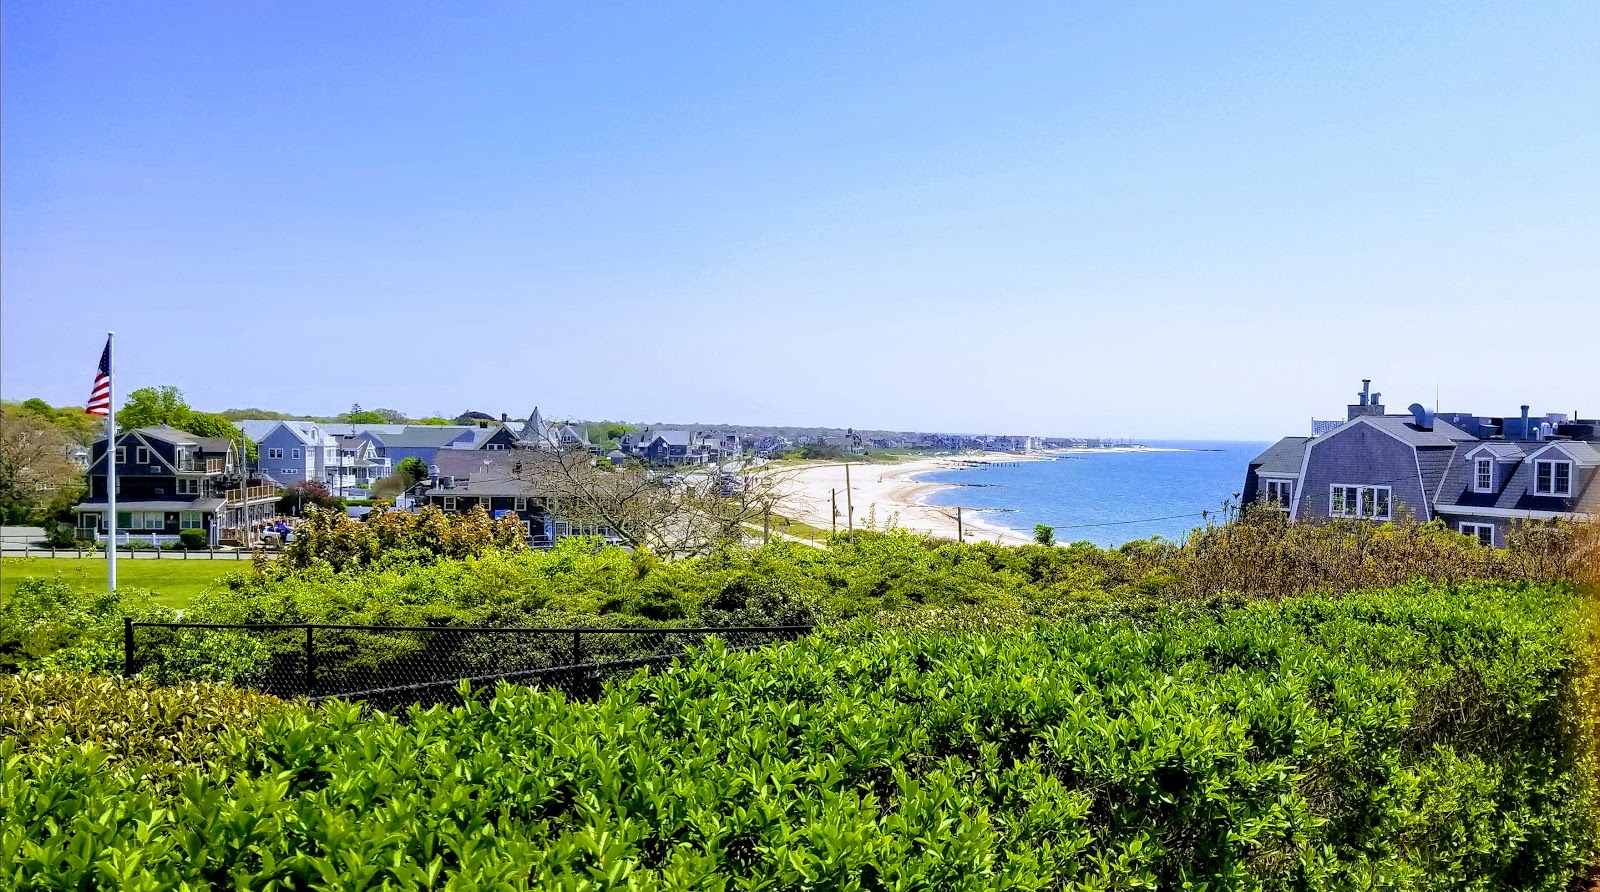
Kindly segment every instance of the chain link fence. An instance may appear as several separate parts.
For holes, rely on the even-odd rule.
[[[466,680],[476,690],[491,689],[499,680],[559,690],[582,700],[597,697],[605,681],[647,667],[665,666],[689,649],[717,637],[730,649],[749,649],[798,638],[812,631],[810,626],[675,628],[670,627],[578,628],[411,627],[316,624],[248,624],[146,623],[125,621],[124,675],[145,674],[161,681],[202,678],[230,681],[282,697],[359,699],[378,709],[417,703],[460,703],[457,685]]]

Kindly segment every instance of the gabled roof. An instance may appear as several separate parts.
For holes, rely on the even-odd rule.
[[[137,434],[148,439],[158,440],[176,445],[198,445],[201,439],[186,432],[167,425],[155,425],[126,432],[128,433]]]
[[[646,432],[640,435],[640,444],[649,445],[658,439],[662,440],[669,446],[681,446],[686,447],[691,444],[692,438],[690,432],[679,430],[661,430]]]
[[[1250,464],[1256,466],[1257,474],[1271,476],[1299,476],[1306,443],[1313,438],[1292,436],[1283,438],[1252,460]]]
[[[1580,466],[1585,467],[1600,465],[1600,453],[1589,443],[1585,441],[1569,440],[1565,441],[1551,441],[1527,455],[1529,459],[1538,458],[1549,458],[1545,453],[1556,450],[1563,452]]]
[[[1469,457],[1474,458],[1485,452],[1489,453],[1497,460],[1503,462],[1511,462],[1520,461],[1530,451],[1525,444],[1514,442],[1506,442],[1485,442],[1473,447],[1465,454]]]
[[[518,434],[520,440],[542,443],[550,443],[550,428],[543,418],[537,405],[527,418]]]
[[[1417,427],[1413,415],[1360,416],[1343,424],[1330,435],[1356,424],[1369,424],[1413,446],[1436,446],[1447,447],[1466,442],[1477,442],[1477,438],[1447,422],[1436,418],[1431,431]]]

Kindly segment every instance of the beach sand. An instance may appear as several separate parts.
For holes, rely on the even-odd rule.
[[[1048,459],[1052,456],[976,452],[914,460],[898,464],[850,464],[850,492],[847,500],[845,464],[821,463],[804,466],[785,474],[790,497],[785,502],[783,512],[794,519],[825,530],[830,529],[832,496],[837,492],[838,528],[841,532],[848,528],[848,506],[853,503],[856,528],[865,529],[872,520],[879,529],[895,526],[915,532],[953,539],[957,538],[956,509],[922,504],[926,494],[949,485],[923,482],[914,479],[920,474],[959,468],[976,461],[995,463]],[[1031,532],[1025,533],[1007,528],[978,510],[968,509],[961,513],[966,541],[990,541],[1014,546],[1031,540]]]

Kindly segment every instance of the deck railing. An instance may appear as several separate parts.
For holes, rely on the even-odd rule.
[[[225,502],[232,504],[242,502],[246,497],[253,502],[258,502],[268,500],[274,500],[278,498],[278,489],[271,485],[247,486],[242,496],[239,488],[229,489],[224,492]]]

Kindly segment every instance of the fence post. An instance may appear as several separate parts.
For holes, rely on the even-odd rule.
[[[304,685],[305,695],[310,698],[314,693],[314,654],[313,627],[307,623],[305,630],[305,670]]]
[[[128,678],[133,674],[134,656],[134,641],[133,620],[129,617],[124,617],[124,677]]]
[[[577,630],[574,630],[573,634],[572,665],[577,665],[582,662],[582,655],[580,637],[581,633]]]

